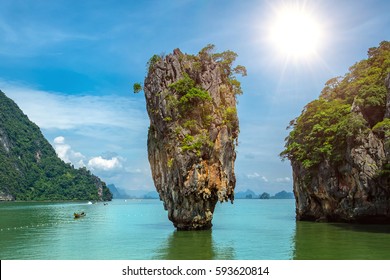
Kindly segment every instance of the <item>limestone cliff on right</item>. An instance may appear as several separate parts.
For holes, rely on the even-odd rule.
[[[290,160],[292,166],[294,183],[293,187],[296,200],[296,220],[308,220],[338,222],[390,223],[390,42],[384,41],[377,47],[368,49],[368,58],[361,61],[352,66],[344,77],[331,78],[325,85],[319,98],[306,105],[300,116],[290,122],[291,131],[286,139],[285,148],[281,156]]]

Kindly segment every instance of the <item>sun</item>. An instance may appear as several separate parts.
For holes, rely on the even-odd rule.
[[[322,30],[320,25],[313,14],[301,7],[297,6],[285,6],[276,10],[276,13],[270,24],[269,31],[269,39],[275,49],[276,48],[279,53],[290,59],[306,59],[311,57],[316,54],[320,46],[322,38]]]

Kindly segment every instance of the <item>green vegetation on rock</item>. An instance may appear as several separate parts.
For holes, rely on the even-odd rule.
[[[340,100],[327,100],[321,97],[320,99],[310,102],[305,108],[301,115],[290,124],[293,128],[288,137],[286,143],[286,149],[280,154],[284,157],[301,162],[306,169],[315,166],[326,159],[336,163],[342,159],[341,155],[346,147],[348,140],[353,141],[358,134],[364,132],[366,127],[366,121],[359,115],[351,114],[351,105],[345,103]]]
[[[196,55],[184,54],[180,54],[180,64],[184,71],[181,78],[169,84],[166,91],[159,93],[165,100],[169,110],[168,115],[163,116],[163,120],[173,126],[176,133],[177,137],[181,138],[181,148],[183,152],[189,151],[201,155],[202,149],[214,146],[213,145],[207,134],[213,119],[213,116],[221,121],[220,125],[226,125],[230,131],[235,131],[234,135],[238,135],[238,120],[236,108],[227,106],[222,101],[216,111],[211,95],[206,89],[202,88],[202,84],[200,74],[207,63],[216,63],[219,69],[222,79],[219,90],[221,95],[242,94],[241,83],[237,80],[236,75],[246,76],[247,72],[245,67],[240,65],[233,67],[237,54],[229,50],[219,53],[214,52],[215,45],[209,44]],[[153,55],[147,64],[148,73],[155,71],[155,65],[163,61],[164,55]],[[134,92],[138,92],[143,89],[141,84],[135,82],[134,87]],[[160,114],[159,110],[155,110],[153,114]]]
[[[169,88],[177,92],[179,96],[178,104],[181,115],[186,115],[189,110],[192,110],[192,108],[198,109],[201,108],[203,113],[208,103],[212,101],[210,94],[206,91],[200,88],[195,86],[195,81],[190,78],[188,74],[184,74],[184,77],[176,82],[169,85]]]
[[[147,70],[149,71],[153,68],[156,63],[162,60],[162,56],[157,55],[153,55],[149,60],[147,63]]]
[[[343,77],[332,78],[326,83],[319,99],[313,101],[306,105],[301,115],[290,123],[291,131],[286,139],[285,149],[281,154],[282,158],[287,158],[294,162],[299,162],[306,169],[317,167],[319,163],[326,161],[335,166],[343,161],[347,147],[357,144],[360,136],[364,136],[371,130],[375,133],[381,134],[383,138],[389,135],[390,127],[389,120],[384,118],[386,107],[386,96],[387,90],[384,82],[386,77],[390,72],[390,42],[384,41],[376,48],[370,48],[368,52],[368,58],[357,63],[349,69],[348,73]]]
[[[142,91],[142,85],[139,83],[135,83],[133,86],[133,91],[134,93],[138,93],[138,92]]]

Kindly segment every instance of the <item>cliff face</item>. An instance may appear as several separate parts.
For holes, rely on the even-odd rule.
[[[0,91],[0,201],[25,200],[111,200],[112,196],[104,182],[84,168],[76,170],[58,158],[54,150],[48,141],[43,136],[38,126],[29,120],[12,100],[6,97],[4,93]]]
[[[368,49],[368,58],[360,61],[351,67],[344,77],[331,78],[325,85],[319,98],[307,104],[299,117],[290,122],[291,131],[286,140],[285,150],[281,153],[282,157],[287,158],[291,161],[293,172],[293,184],[296,201],[296,216],[298,220],[307,220],[373,223],[390,223],[390,72],[390,42],[382,41],[379,46]]]
[[[379,135],[370,130],[352,141],[348,141],[347,147],[344,151],[341,164],[335,165],[326,160],[322,161],[315,170],[307,170],[299,161],[292,161],[294,185],[294,192],[296,199],[296,214],[298,220],[316,220],[372,223],[379,222],[390,223],[390,179],[388,171],[384,170],[390,161],[390,153],[388,144],[388,136]],[[385,117],[390,117],[390,73],[386,80],[387,96]],[[352,114],[363,115],[358,105],[352,104]]]
[[[155,186],[168,213],[168,217],[179,230],[207,229],[212,226],[213,212],[217,201],[223,202],[234,199],[234,189],[236,181],[234,172],[235,150],[235,142],[238,136],[238,122],[236,110],[236,102],[230,69],[221,67],[221,62],[217,61],[208,52],[202,52],[196,56],[183,54],[179,49],[175,49],[173,53],[163,57],[154,56],[149,63],[149,71],[144,83],[144,89],[150,122],[150,126],[148,134],[148,156]]]

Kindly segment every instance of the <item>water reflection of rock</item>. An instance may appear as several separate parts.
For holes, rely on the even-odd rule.
[[[390,247],[390,240],[389,236],[390,230],[390,225],[370,225],[348,224],[334,224],[324,223],[302,222],[297,222],[296,227],[294,259],[309,260],[313,259],[318,260],[360,260],[390,259],[390,253],[388,249]]]
[[[154,259],[173,260],[200,260],[223,259],[235,259],[235,253],[233,247],[229,246],[219,245],[213,241],[212,232],[210,229],[205,231],[174,231],[156,252]]]

